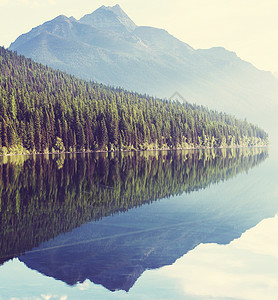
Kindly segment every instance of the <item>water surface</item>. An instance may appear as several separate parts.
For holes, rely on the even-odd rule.
[[[278,210],[278,193],[276,169],[277,161],[274,155],[269,156],[267,148],[213,150],[111,154],[87,154],[4,158],[0,166],[1,194],[1,234],[0,299],[20,298],[43,299],[120,299],[124,297],[134,299],[211,299],[215,297],[221,299],[256,299],[247,295],[255,285],[262,286],[266,281],[254,281],[251,273],[241,268],[243,263],[247,266],[257,268],[249,254],[255,246],[247,246],[251,231],[255,237],[258,228],[266,228],[261,231],[267,236],[277,223],[275,216]],[[245,280],[239,280],[241,272],[246,272]],[[271,249],[273,241],[268,239],[267,249]],[[271,282],[276,280],[276,272],[272,272]],[[263,279],[266,268],[257,276]],[[272,226],[263,226],[268,219]],[[265,236],[260,236],[259,241],[263,243]],[[245,257],[240,257],[244,247]],[[271,267],[278,263],[271,261]]]

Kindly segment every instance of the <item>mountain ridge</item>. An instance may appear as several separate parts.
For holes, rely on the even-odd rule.
[[[278,90],[278,79],[270,73],[258,70],[251,64],[241,59],[233,52],[229,51],[222,47],[214,47],[210,49],[195,49],[171,35],[165,30],[147,26],[137,26],[119,6],[110,7],[103,6],[92,13],[86,15],[78,20],[61,16],[45,23],[20,36],[11,44],[9,48],[34,60],[77,76],[86,80],[91,80],[114,86],[120,86],[125,89],[157,96],[161,98],[170,97],[176,90],[188,101],[207,106],[212,109],[223,111],[251,121],[265,127],[269,130],[275,117],[272,112],[277,108]],[[41,32],[48,32],[49,34],[39,41],[34,38]]]

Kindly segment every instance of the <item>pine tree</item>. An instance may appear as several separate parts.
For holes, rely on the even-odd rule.
[[[99,146],[100,150],[105,150],[107,149],[108,141],[108,134],[106,124],[104,119],[103,117],[100,121],[99,126],[99,136],[98,138],[99,142]]]
[[[3,120],[2,123],[2,145],[3,147],[7,147],[9,146],[8,142],[8,138],[7,127],[5,120]]]
[[[42,148],[42,140],[41,123],[41,119],[38,110],[36,110],[34,114],[34,139],[35,147],[36,151],[41,152]]]
[[[33,151],[35,150],[34,133],[34,126],[32,121],[31,121],[27,123],[27,145],[26,145],[28,150]]]

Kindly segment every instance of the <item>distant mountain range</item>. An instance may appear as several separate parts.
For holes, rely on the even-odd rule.
[[[9,49],[32,58],[36,61],[70,73],[87,80],[91,80],[165,98],[170,98],[177,90],[186,100],[237,115],[264,126],[269,129],[278,106],[278,79],[270,72],[260,71],[249,63],[242,60],[234,53],[220,47],[203,50],[196,50],[187,44],[179,40],[164,30],[145,26],[137,26],[117,4],[113,7],[102,6],[92,13],[83,16],[79,21],[72,17],[60,16],[37,27],[19,37],[10,45]]]

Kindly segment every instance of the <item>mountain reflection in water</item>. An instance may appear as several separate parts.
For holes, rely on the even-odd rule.
[[[180,257],[201,243],[215,242],[221,244],[228,243],[254,224],[247,220],[248,210],[243,211],[241,206],[235,207],[236,202],[224,207],[209,205],[205,207],[199,204],[186,203],[186,197],[181,200],[178,195],[204,189],[215,183],[229,179],[242,172],[246,172],[263,161],[268,157],[267,149],[261,148],[251,149],[222,149],[214,150],[160,152],[62,155],[4,158],[0,166],[1,198],[1,240],[0,249],[2,262],[23,254],[20,258],[28,267],[72,285],[87,279],[100,284],[112,291],[120,289],[129,290],[144,270],[157,268],[174,263]],[[166,204],[146,206],[136,209],[130,209],[167,197],[171,197]],[[128,209],[128,213],[115,215]]]

